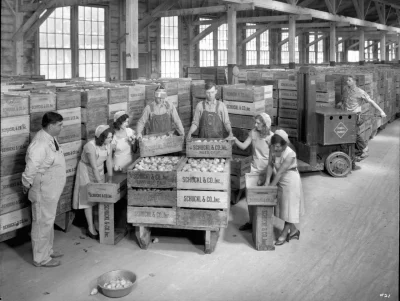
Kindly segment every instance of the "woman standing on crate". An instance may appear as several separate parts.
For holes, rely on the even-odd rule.
[[[87,185],[89,182],[98,183],[105,183],[104,162],[106,163],[108,174],[108,181],[110,182],[113,176],[111,143],[113,136],[113,132],[108,125],[99,125],[95,131],[95,138],[86,143],[81,154],[81,159],[78,165],[73,195],[73,209],[84,209],[85,214],[88,225],[87,236],[93,239],[98,239],[99,235],[94,227],[93,218],[93,206],[97,204],[88,201],[87,192]]]
[[[245,150],[251,143],[252,147],[252,154],[251,173],[256,174],[260,174],[260,179],[258,185],[260,185],[263,183],[263,179],[261,177],[265,178],[265,171],[268,165],[269,160],[270,140],[274,133],[270,130],[271,126],[271,119],[269,115],[265,113],[261,113],[255,117],[255,127],[250,133],[248,137],[244,142],[240,142],[235,136],[234,138],[234,142],[240,149]],[[252,206],[248,206],[249,215],[250,221],[238,228],[242,231],[252,229],[253,210]]]
[[[278,200],[277,211],[275,215],[285,221],[284,227],[275,245],[279,246],[292,239],[299,239],[300,235],[300,230],[298,230],[294,224],[299,223],[300,217],[304,212],[304,202],[302,186],[299,171],[298,173],[296,154],[288,145],[290,143],[287,133],[279,128],[271,138],[271,150],[267,170],[265,186],[278,186]],[[274,172],[274,178],[272,176]]]
[[[113,127],[114,125],[115,134],[111,143],[114,152],[113,157],[114,170],[126,172],[127,167],[134,162],[133,151],[133,147],[135,146],[136,138],[134,130],[128,127],[129,120],[129,116],[123,111],[119,111],[114,114],[114,120]]]

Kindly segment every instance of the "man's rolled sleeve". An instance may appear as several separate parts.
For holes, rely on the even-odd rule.
[[[200,121],[200,119],[202,111],[202,102],[199,102],[196,107],[193,119],[192,122],[192,126],[193,124],[196,125],[198,128]]]
[[[137,123],[137,127],[136,129],[138,134],[142,134],[144,127],[147,121],[149,120],[150,116],[150,107],[148,104],[143,111],[142,115],[138,122]]]
[[[42,167],[46,157],[46,150],[44,146],[34,141],[29,147],[25,158],[26,164],[25,170],[22,175],[22,183],[24,186],[29,188],[33,183],[36,176],[41,166]]]
[[[222,114],[221,113],[222,121],[225,125],[226,126],[230,126],[230,121],[227,108],[225,104],[222,102],[220,102],[220,110]]]

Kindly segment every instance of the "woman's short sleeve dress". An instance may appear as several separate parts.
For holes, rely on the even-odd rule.
[[[252,144],[252,151],[253,157],[251,167],[251,173],[259,174],[265,171],[268,165],[270,145],[271,137],[273,136],[273,132],[272,132],[264,138],[261,138],[259,132],[253,129],[250,133],[251,140]]]

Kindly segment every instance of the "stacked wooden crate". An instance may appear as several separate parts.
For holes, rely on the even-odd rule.
[[[25,168],[25,156],[30,140],[29,134],[30,130],[29,101],[29,95],[20,95],[16,93],[13,95],[1,94],[1,170],[0,179],[1,183],[0,200],[0,241],[15,237],[18,229],[25,227],[31,223],[30,204],[26,196],[22,191],[21,175]]]
[[[167,98],[165,100],[169,102],[170,104],[174,105],[177,110],[178,110],[178,80],[176,79],[170,79],[168,80],[160,80],[158,81],[161,86],[165,89],[167,94]]]
[[[190,80],[186,80],[180,79],[178,82],[178,114],[181,120],[183,127],[185,131],[185,135],[189,130],[191,125],[192,119],[191,93],[191,82]]]
[[[95,130],[99,125],[104,125],[108,124],[108,90],[103,88],[92,88],[88,89],[84,89],[81,93],[81,102],[82,110],[81,108],[82,135],[82,139],[89,140],[94,138]]]
[[[116,86],[112,87],[108,87],[108,117],[109,125],[113,127],[114,118],[114,114],[119,111],[125,111],[127,115],[128,113],[128,101],[129,87],[127,86]]]
[[[277,80],[278,102],[278,119],[277,126],[285,130],[290,138],[297,138],[298,113],[297,108],[298,108],[297,95],[297,81],[287,80]]]
[[[146,86],[141,84],[136,84],[128,87],[128,108],[129,122],[129,126],[134,129],[136,128],[136,125],[141,116],[146,105]]]

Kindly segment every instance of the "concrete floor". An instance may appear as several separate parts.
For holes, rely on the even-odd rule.
[[[303,174],[302,179],[306,200],[306,213],[300,225],[301,239],[279,247],[275,251],[261,252],[254,250],[250,232],[240,232],[237,227],[247,220],[246,202],[242,201],[232,207],[229,225],[221,234],[215,251],[210,255],[204,255],[201,233],[196,231],[166,233],[161,231],[154,235],[159,238],[159,243],[150,245],[149,250],[140,250],[133,236],[127,237],[115,246],[102,245],[82,235],[82,229],[75,226],[67,233],[56,231],[55,247],[65,253],[62,266],[53,269],[32,267],[31,242],[15,243],[0,243],[1,283],[0,296],[6,301],[107,300],[103,295],[88,296],[97,277],[103,273],[115,269],[130,269],[138,275],[138,283],[132,293],[120,300],[152,301],[171,300],[193,301],[248,300],[272,300],[276,301],[303,300],[341,300],[363,301],[387,299],[382,294],[390,295],[390,300],[398,300],[399,266],[399,154],[400,120],[396,120],[370,142],[370,157],[358,165],[362,168],[345,178],[333,178],[322,172]],[[283,222],[275,219],[276,233],[283,226]]]

